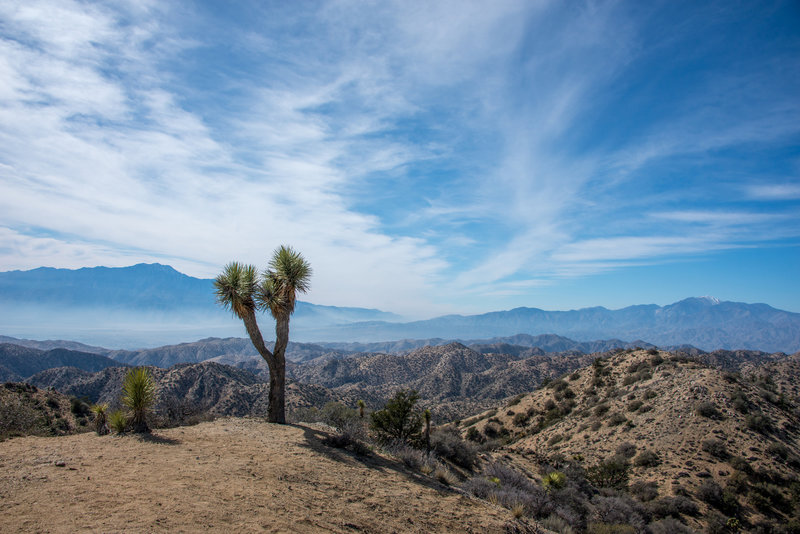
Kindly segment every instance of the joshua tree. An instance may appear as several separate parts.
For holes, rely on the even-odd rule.
[[[123,394],[122,401],[125,406],[131,410],[131,416],[130,423],[134,432],[141,433],[146,433],[150,431],[149,427],[146,420],[147,413],[155,400],[155,386],[151,376],[147,368],[142,367],[131,369],[127,374],[123,384]]]
[[[256,267],[235,262],[229,263],[215,281],[216,296],[218,303],[231,310],[244,324],[251,341],[268,366],[270,373],[270,382],[268,416],[268,422],[285,424],[285,353],[289,337],[289,321],[295,307],[297,292],[305,293],[309,287],[311,267],[301,254],[286,246],[280,246],[274,252],[267,269],[259,276]],[[257,323],[256,314],[257,309],[268,310],[276,322],[276,339],[273,352],[267,348]]]

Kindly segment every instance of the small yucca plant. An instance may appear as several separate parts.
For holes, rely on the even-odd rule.
[[[130,421],[133,431],[139,433],[146,433],[150,431],[147,421],[147,413],[155,401],[155,385],[147,368],[141,367],[131,369],[126,376],[123,386],[123,393],[122,402],[131,412],[131,419]]]
[[[109,427],[107,421],[107,412],[108,404],[97,404],[92,406],[91,410],[95,415],[94,422],[96,433],[99,435],[107,435],[109,432]]]
[[[551,488],[558,489],[563,488],[566,483],[566,477],[562,472],[554,471],[544,476],[542,481],[544,486],[549,489]]]
[[[127,417],[122,410],[116,410],[110,414],[109,419],[109,423],[112,429],[118,434],[122,434],[126,431],[128,423]]]

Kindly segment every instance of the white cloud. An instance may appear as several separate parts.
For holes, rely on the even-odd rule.
[[[225,262],[235,259],[262,264],[274,246],[288,242],[304,252],[316,269],[311,300],[326,304],[370,306],[406,313],[443,311],[462,294],[516,295],[567,273],[580,274],[769,238],[773,215],[659,205],[658,197],[629,198],[623,186],[638,179],[647,165],[674,155],[703,153],[763,139],[778,139],[797,131],[797,107],[765,92],[776,104],[766,112],[732,104],[737,90],[757,95],[769,82],[733,76],[706,88],[668,119],[654,120],[643,136],[604,146],[605,139],[580,148],[582,127],[642,53],[641,27],[623,5],[588,3],[566,13],[559,2],[386,2],[370,5],[350,1],[322,2],[317,10],[267,5],[253,11],[257,24],[240,32],[224,27],[198,39],[188,26],[199,13],[186,17],[167,3],[3,2],[0,50],[0,224],[5,251],[0,266],[20,268],[49,264],[65,266],[161,261],[199,276],[212,276]],[[796,185],[774,184],[744,188],[751,199],[800,199]],[[205,71],[204,54],[244,50],[250,63]],[[712,226],[703,236],[667,234],[660,225],[664,220],[691,228]],[[614,224],[618,238],[596,238]],[[647,216],[624,210],[639,201]]]
[[[760,184],[746,187],[746,192],[749,197],[756,200],[778,200],[793,200],[800,199],[800,184]]]

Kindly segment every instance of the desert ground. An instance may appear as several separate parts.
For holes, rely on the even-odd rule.
[[[311,425],[272,425],[256,419],[226,418],[193,426],[159,430],[148,436],[101,436],[91,433],[59,437],[21,437],[0,442],[0,532],[193,532],[200,531],[257,532],[503,532],[514,523],[509,511],[464,495],[422,475],[413,474],[397,462],[376,454],[364,458],[321,444],[325,429]]]

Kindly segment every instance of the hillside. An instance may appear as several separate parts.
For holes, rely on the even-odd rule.
[[[91,353],[77,351],[60,348],[56,348],[45,351],[12,344],[0,343],[0,381],[20,381],[25,378],[43,370],[58,367],[72,367],[91,372],[99,371],[108,367],[121,365],[118,362],[107,357]]]
[[[800,403],[790,386],[800,382],[796,355],[755,368],[752,379],[709,367],[690,358],[652,350],[624,351],[598,359],[593,364],[565,376],[532,393],[519,396],[503,408],[491,410],[462,423],[461,430],[467,436],[480,441],[500,440],[502,455],[514,465],[535,474],[543,463],[554,465],[574,463],[601,479],[628,464],[624,487],[641,502],[643,517],[661,513],[666,509],[694,529],[704,529],[720,515],[732,516],[749,528],[764,522],[784,522],[793,515],[790,489],[800,476]],[[783,397],[776,383],[766,377],[779,369],[783,372]]]
[[[151,365],[165,368],[181,363],[195,363],[208,360],[212,360],[221,363],[232,364],[256,358],[261,358],[248,338],[207,338],[194,342],[184,343],[134,351],[117,350],[109,351],[107,355],[115,360],[132,365]],[[315,344],[291,342],[287,347],[286,356],[288,360],[299,362],[306,361],[321,357],[342,358],[349,354],[348,352],[333,350]],[[271,350],[275,342],[267,342],[267,347]]]
[[[154,409],[158,419],[157,423],[163,425],[180,424],[220,416],[262,416],[267,413],[268,384],[262,379],[246,371],[212,362],[204,362],[196,364],[182,364],[166,369],[151,367],[150,372],[156,384],[157,397]],[[128,369],[121,367],[110,367],[99,372],[91,373],[72,368],[58,368],[46,370],[29,377],[26,381],[40,388],[52,388],[72,397],[86,397],[91,403],[108,403],[112,410],[120,405],[121,386]],[[287,411],[291,413],[299,408],[320,407],[331,401],[342,401],[354,406],[357,399],[345,393],[334,393],[320,386],[291,382],[287,383],[286,398]]]
[[[56,436],[88,431],[94,418],[90,413],[89,406],[77,399],[73,399],[58,392],[43,390],[29,384],[7,382],[0,387],[0,441],[8,437],[28,435]]]
[[[0,472],[0,512],[3,518],[3,530],[66,533],[81,531],[114,532],[317,532],[426,533],[433,532],[496,533],[515,532],[515,523],[508,511],[447,488],[432,479],[407,470],[401,463],[376,454],[361,458],[321,444],[327,432],[313,426],[273,425],[249,419],[225,419],[189,427],[166,429],[146,438],[101,436],[92,433],[53,439],[29,437],[0,442],[3,468]]]
[[[589,363],[594,356],[580,355],[535,355],[522,359],[505,354],[481,354],[459,343],[424,347],[405,354],[370,354],[338,359],[315,361],[289,367],[288,373],[299,382],[320,385],[338,393],[381,399],[389,398],[397,389],[415,389],[440,422],[469,415],[494,404],[500,399],[535,388],[546,378],[555,376]]]

